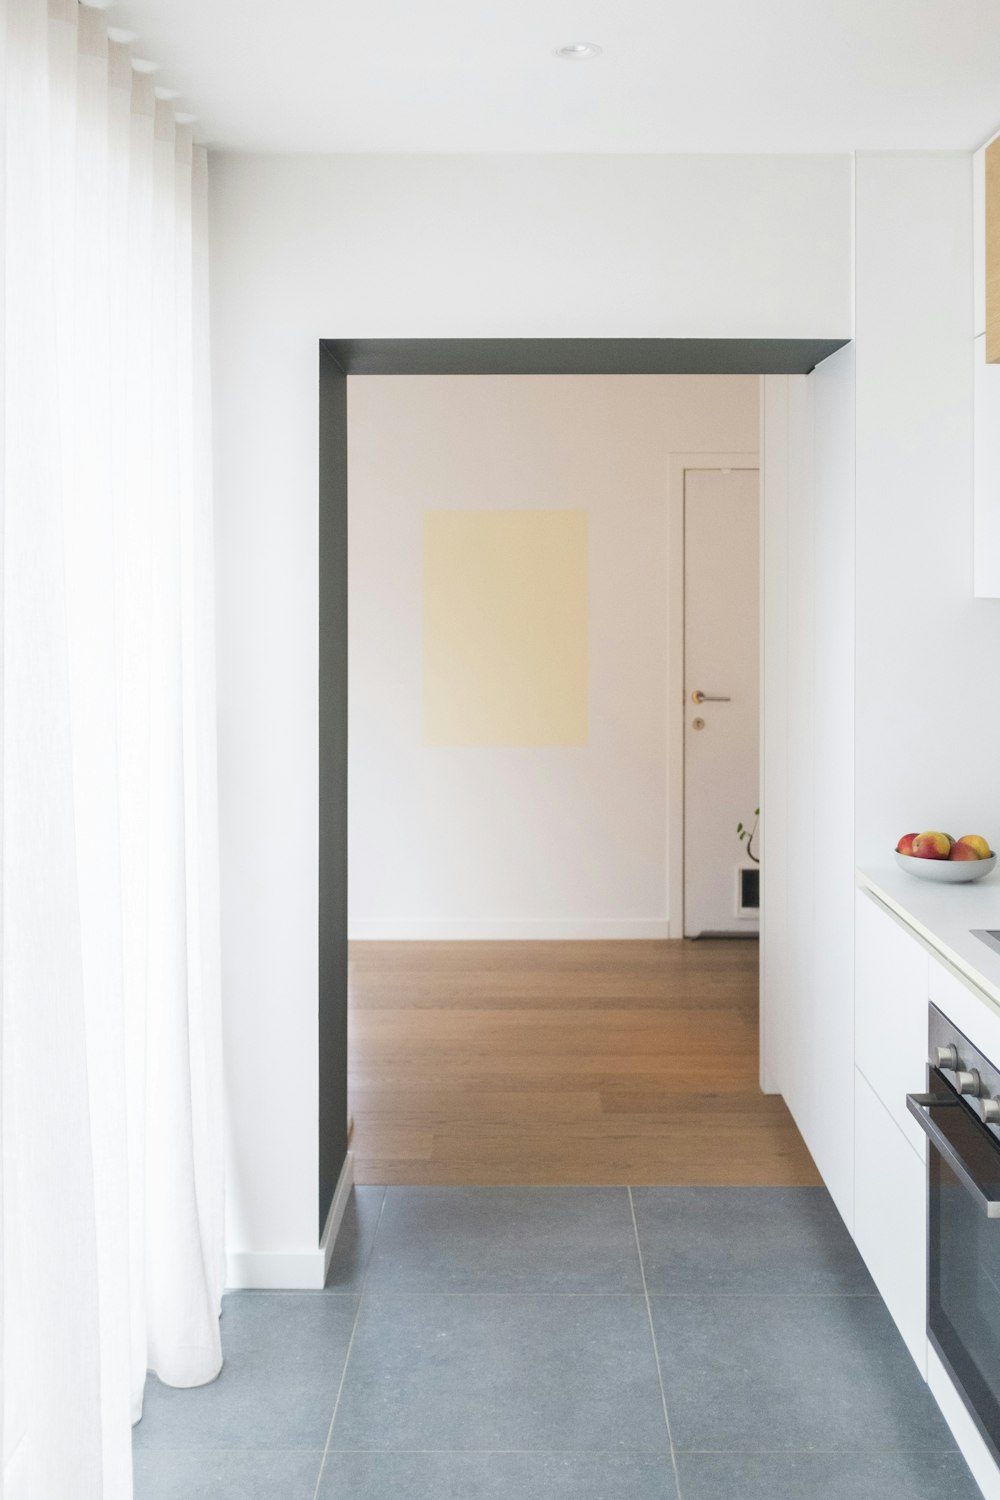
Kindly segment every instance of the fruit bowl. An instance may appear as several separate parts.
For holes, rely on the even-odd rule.
[[[894,852],[894,858],[901,869],[918,878],[941,883],[965,883],[981,879],[993,870],[997,862],[997,855],[993,854],[986,859],[961,861],[921,858]]]

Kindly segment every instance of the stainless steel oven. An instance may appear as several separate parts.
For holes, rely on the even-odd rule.
[[[928,1136],[928,1334],[995,1458],[1000,1462],[1000,1071],[934,1005],[930,1006],[927,1093],[907,1096],[908,1107]]]

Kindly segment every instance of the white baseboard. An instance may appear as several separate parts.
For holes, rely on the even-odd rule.
[[[650,940],[671,938],[670,922],[663,919],[557,920],[535,921],[491,921],[473,922],[353,921],[349,928],[349,939],[359,941],[499,941]]]
[[[346,1156],[318,1247],[298,1252],[271,1252],[231,1251],[227,1254],[227,1290],[245,1289],[268,1290],[321,1290],[325,1284],[336,1239],[353,1183],[353,1154],[349,1151]]]

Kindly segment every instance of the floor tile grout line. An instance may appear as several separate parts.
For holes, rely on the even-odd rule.
[[[378,1235],[381,1225],[390,1188],[385,1185],[379,1207],[379,1211],[368,1254],[366,1258],[358,1292],[359,1298],[363,1297],[366,1287],[376,1247]]]
[[[669,1448],[665,1447],[623,1449],[618,1447],[603,1449],[577,1448],[550,1449],[542,1448],[432,1448],[426,1449],[404,1448],[345,1448],[336,1450],[338,1454],[375,1456],[384,1458],[422,1456],[478,1457],[487,1456],[552,1457],[580,1457],[657,1458],[669,1456]]]
[[[593,1449],[587,1448],[552,1449],[542,1448],[389,1448],[344,1448],[336,1450],[338,1455],[360,1455],[384,1458],[422,1456],[443,1456],[598,1457],[670,1457],[670,1448],[653,1447]],[[805,1456],[840,1457],[864,1459],[911,1455],[952,1455],[962,1452],[957,1447],[945,1448],[880,1447],[872,1448],[829,1448],[795,1447],[791,1448],[703,1448],[679,1449],[680,1453],[689,1456],[719,1456],[749,1458],[766,1457],[782,1457],[797,1458]],[[204,1451],[217,1452],[317,1452],[313,1449],[276,1449],[256,1450],[219,1448]],[[202,1451],[187,1449],[146,1450],[149,1451],[182,1452]]]
[[[661,1396],[662,1406],[668,1439],[677,1500],[682,1500],[677,1458],[667,1403],[662,1371],[654,1325],[635,1210],[632,1188],[628,1186],[627,1190],[648,1320]]]
[[[359,1304],[365,1293],[374,1256],[378,1237],[390,1189],[387,1185],[384,1190],[368,1256],[366,1260],[359,1290]]]
[[[762,1448],[693,1448],[679,1450],[684,1454],[696,1456],[770,1457],[830,1456],[856,1458],[876,1458],[900,1455],[936,1455],[960,1453],[958,1446],[949,1448],[902,1447],[842,1448],[791,1447],[770,1449]]]
[[[346,1379],[350,1359],[361,1313],[368,1273],[388,1193],[387,1187],[381,1202],[372,1242],[371,1250],[367,1259],[358,1294],[357,1308],[345,1357],[344,1364],[331,1417],[312,1500],[318,1500],[326,1463],[329,1454],[335,1422]]]
[[[593,1449],[587,1448],[470,1448],[345,1448],[336,1450],[337,1456],[360,1456],[386,1459],[404,1457],[506,1457],[549,1458],[553,1457],[646,1459],[671,1457],[669,1447],[651,1447]],[[964,1457],[960,1449],[952,1447],[831,1448],[695,1448],[678,1450],[683,1455],[689,1457],[775,1458],[830,1457],[864,1460],[898,1457]],[[273,1454],[322,1456],[322,1450],[306,1447],[277,1445],[259,1449],[221,1445],[205,1448],[168,1445],[137,1450],[152,1460],[164,1454],[204,1457],[210,1455],[228,1455],[266,1457]]]
[[[362,1301],[359,1295],[355,1317],[345,1357],[344,1365],[335,1400],[312,1500],[318,1500],[319,1493],[327,1459],[335,1421],[341,1399],[352,1349],[360,1316]]]
[[[570,1298],[602,1300],[640,1298],[644,1295],[642,1291],[620,1291],[598,1290],[573,1292],[548,1289],[452,1291],[418,1287],[411,1289],[394,1289],[378,1290],[377,1295],[384,1299],[407,1299],[421,1297],[454,1298],[535,1299]],[[881,1300],[878,1293],[794,1292],[717,1292],[712,1290],[692,1292],[656,1292],[659,1300],[731,1300],[818,1301]],[[357,1291],[340,1293],[327,1292],[328,1296],[358,1296]]]

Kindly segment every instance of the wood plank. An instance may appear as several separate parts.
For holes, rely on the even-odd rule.
[[[350,1087],[356,1179],[361,1183],[424,1184],[583,1183],[789,1185],[817,1183],[819,1177],[783,1101],[757,1087],[757,946],[753,943],[668,941],[545,943],[355,943],[350,950]]]

